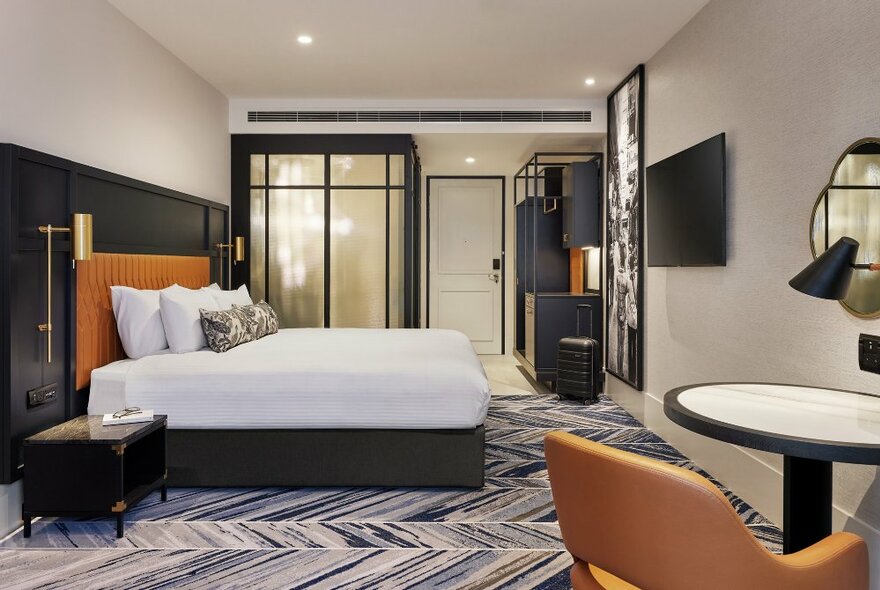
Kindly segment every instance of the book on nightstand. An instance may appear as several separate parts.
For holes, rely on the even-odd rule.
[[[145,422],[151,422],[153,419],[153,410],[140,410],[136,411],[126,411],[118,412],[115,414],[103,414],[102,425],[107,426],[112,425],[127,424]]]

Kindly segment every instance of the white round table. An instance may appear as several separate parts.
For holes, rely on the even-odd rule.
[[[668,391],[664,399],[664,412],[672,421],[692,431],[729,443],[784,455],[784,488],[783,549],[785,553],[797,552],[831,534],[832,465],[834,461],[876,465],[880,464],[880,397],[864,393],[780,384],[754,383],[715,383],[685,386]]]

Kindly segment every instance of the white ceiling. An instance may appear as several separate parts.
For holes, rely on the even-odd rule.
[[[498,99],[576,99],[605,97],[635,65],[648,59],[706,4],[706,0],[120,0],[109,0],[112,4],[229,98]],[[299,46],[296,37],[307,33],[315,39],[311,46]],[[592,88],[583,83],[588,76],[598,81]]]
[[[428,133],[413,135],[423,166],[423,175],[503,175],[512,176],[535,151],[602,151],[603,134],[539,133]],[[464,161],[466,157],[476,158],[472,165]]]

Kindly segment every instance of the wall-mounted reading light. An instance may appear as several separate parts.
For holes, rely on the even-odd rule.
[[[222,259],[224,250],[229,250],[229,254],[227,260],[227,284],[229,289],[232,289],[231,276],[232,265],[245,261],[245,242],[243,236],[236,236],[233,242],[227,244],[221,243],[216,243],[214,247],[218,249],[221,263],[221,272],[220,283],[223,284],[222,275]]]
[[[795,289],[808,295],[819,298],[840,300],[846,297],[848,293],[854,270],[880,271],[880,263],[855,263],[859,244],[855,239],[848,237],[842,237],[797,275],[788,282]]]
[[[37,325],[38,330],[47,334],[47,363],[52,363],[52,346],[51,341],[52,329],[52,233],[71,233],[71,256],[75,267],[75,260],[91,260],[93,247],[92,232],[92,214],[74,213],[71,218],[70,227],[55,227],[50,224],[38,227],[39,232],[47,235],[47,321]]]

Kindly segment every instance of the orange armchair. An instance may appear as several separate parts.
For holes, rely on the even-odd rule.
[[[780,556],[768,552],[747,529],[723,494],[710,482],[694,472],[595,443],[567,433],[552,432],[545,439],[545,451],[553,497],[565,546],[575,560],[570,576],[575,590],[763,590],[864,590],[868,588],[868,553],[863,539],[851,533],[836,533],[797,553]]]

